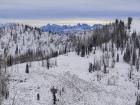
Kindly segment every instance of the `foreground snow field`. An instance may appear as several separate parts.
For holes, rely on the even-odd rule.
[[[136,101],[136,94],[139,92],[137,88],[137,84],[136,82],[138,77],[140,77],[140,73],[136,71],[135,67],[133,71],[132,79],[130,80],[128,76],[128,72],[130,68],[129,66],[130,65],[122,61],[122,56],[120,56],[120,61],[118,64],[116,61],[115,67],[111,69],[111,62],[107,69],[110,72],[106,74],[103,73],[103,67],[102,65],[102,70],[93,72],[91,73],[88,72],[89,62],[94,62],[94,58],[98,59],[101,55],[102,54],[100,50],[96,50],[96,54],[90,53],[90,57],[83,57],[77,56],[76,52],[71,52],[65,55],[58,56],[58,58],[53,58],[49,61],[53,63],[57,59],[57,66],[53,66],[49,69],[46,68],[48,67],[42,67],[42,61],[37,62],[39,61],[33,62],[31,63],[31,67],[29,67],[29,74],[25,73],[26,63],[15,65],[7,69],[9,76],[8,86],[9,90],[9,96],[8,100],[4,100],[3,104],[1,105],[12,105],[12,103],[16,103],[13,105],[52,105],[52,94],[50,90],[54,85],[58,90],[57,94],[57,99],[59,99],[59,101],[55,102],[59,105],[134,105]],[[97,74],[101,75],[101,80],[97,81]],[[40,95],[40,100],[37,100],[37,96],[38,92]],[[110,85],[108,85],[108,80],[110,80]],[[63,89],[65,91],[60,91]]]

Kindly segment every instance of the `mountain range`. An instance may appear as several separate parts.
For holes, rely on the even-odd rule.
[[[7,28],[16,24],[17,23],[8,23],[4,24],[0,24],[0,28],[2,28],[7,27]]]
[[[62,25],[62,26],[55,24],[50,25],[52,24],[48,24],[45,26],[40,27],[41,30],[45,32],[50,32],[58,34],[68,34],[66,33],[71,34],[73,34],[78,32],[82,32],[90,30],[94,30],[94,29],[102,27],[102,24],[95,24],[92,26],[91,26],[87,24],[82,24],[78,23],[78,24],[73,26],[69,25]],[[2,28],[7,27],[7,28],[14,25],[14,24],[18,24],[16,23],[8,23],[4,24],[0,24],[0,28]]]
[[[67,34],[68,33],[73,34],[78,32],[82,32],[90,30],[93,30],[97,28],[102,27],[102,24],[95,24],[92,26],[91,26],[87,24],[82,24],[78,23],[78,24],[73,26],[69,25],[65,25],[59,26],[61,25],[54,24],[50,25],[52,24],[47,24],[47,25],[40,28],[42,31],[46,32],[50,32],[58,34]]]

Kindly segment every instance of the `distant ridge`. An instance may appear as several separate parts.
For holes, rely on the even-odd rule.
[[[91,30],[93,30],[97,28],[102,27],[102,24],[95,24],[92,26],[91,26],[87,24],[82,24],[78,23],[78,24],[73,26],[69,25],[65,25],[61,26],[56,24],[51,24],[53,25],[47,24],[46,26],[42,26],[40,29],[45,32],[50,32],[58,34],[64,34],[69,33],[73,34],[74,33],[86,31]]]
[[[18,23],[7,23],[5,24],[0,24],[0,28],[2,28],[7,27],[7,28],[16,24]]]

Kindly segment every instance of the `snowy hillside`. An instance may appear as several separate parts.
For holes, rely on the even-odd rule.
[[[133,31],[137,31],[135,32],[140,33],[140,19],[135,19],[132,21],[131,30],[131,34]]]
[[[8,73],[10,76],[8,82],[10,95],[8,100],[5,100],[3,105],[11,105],[14,99],[16,105],[20,104],[21,105],[52,105],[52,94],[50,90],[54,85],[58,90],[59,90],[57,94],[57,99],[60,99],[59,100],[56,105],[133,105],[136,101],[136,93],[140,93],[137,89],[137,84],[135,80],[140,76],[140,72],[137,72],[136,68],[135,70],[134,68],[133,75],[133,80],[129,79],[128,76],[128,70],[130,69],[129,65],[122,60],[122,56],[120,56],[120,62],[116,64],[114,68],[110,68],[110,64],[108,70],[109,70],[109,74],[104,74],[103,71],[103,67],[100,71],[96,71],[92,73],[88,73],[88,68],[89,62],[93,62],[95,60],[93,59],[98,59],[101,55],[102,54],[100,50],[96,50],[96,54],[91,53],[89,57],[82,58],[78,56],[75,52],[68,53],[67,55],[62,55],[56,58],[49,60],[54,63],[57,58],[57,66],[54,65],[52,68],[48,69],[46,67],[42,67],[42,62],[42,61],[38,62],[34,62],[30,63],[31,67],[29,67],[29,74],[26,74],[25,71],[26,64],[22,64],[16,65],[13,66],[8,68]],[[40,99],[38,102],[37,97],[38,92],[40,95]],[[101,79],[99,80],[97,79],[98,75],[100,75]],[[64,92],[61,92],[62,88],[64,88]],[[108,85],[108,80],[110,79],[109,84],[111,85]],[[45,61],[43,63],[46,64]]]
[[[72,34],[66,34],[60,35],[55,33],[49,32],[42,32],[39,28],[33,27],[27,25],[17,24],[11,27],[0,28],[0,50],[2,57],[0,56],[4,63],[1,63],[3,68],[0,73],[5,76],[1,79],[0,83],[5,85],[0,87],[3,93],[0,96],[3,95],[2,105],[53,105],[54,101],[58,105],[139,105],[135,102],[140,103],[140,99],[137,97],[140,97],[140,86],[139,82],[140,78],[140,71],[139,67],[140,57],[140,34],[136,33],[132,30],[134,29],[138,32],[140,29],[138,26],[139,20],[133,20],[132,23],[130,22],[131,29],[129,30],[126,21],[125,23],[121,20],[116,20],[114,23],[105,25],[99,28],[93,30],[89,30],[84,32]],[[81,27],[82,25],[78,23],[78,25],[74,27]],[[70,31],[71,30],[65,28],[65,31]],[[88,25],[83,25],[87,27],[83,29],[87,29]],[[71,31],[75,31],[72,28]],[[72,27],[70,26],[64,26],[67,27]]]
[[[70,47],[72,43],[71,43],[74,38],[73,39],[74,35],[73,36],[69,35],[70,36],[66,35],[61,36],[59,35],[46,32],[42,32],[39,30],[38,29],[22,25],[16,25],[11,28],[6,28],[8,27],[2,28],[0,30],[0,47],[0,51],[4,53],[4,49],[7,45],[8,41],[10,41],[9,46],[10,51],[9,54],[13,56],[18,55],[24,54],[29,51],[29,49],[33,51],[34,52],[38,51],[40,49],[47,53],[48,54],[52,51],[54,52],[59,50],[59,52],[64,49],[65,43],[67,43],[67,47]],[[17,49],[17,54],[16,52]],[[27,27],[29,28],[26,28]],[[72,52],[72,49],[71,50]]]
[[[60,34],[67,34],[65,33],[73,34],[78,32],[82,32],[90,30],[94,30],[96,28],[102,27],[102,25],[100,24],[95,24],[92,26],[87,25],[89,24],[82,24],[78,23],[77,25],[73,26],[69,25],[65,25],[61,26],[60,25],[52,24],[53,25],[48,24],[45,26],[41,27],[41,31],[42,30],[46,32],[50,32]]]

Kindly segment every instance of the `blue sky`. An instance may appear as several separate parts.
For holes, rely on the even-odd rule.
[[[103,24],[104,23],[114,20],[116,18],[126,18],[129,16],[136,18],[140,17],[140,0],[0,0],[0,23],[15,22],[23,23],[28,24],[40,26],[48,23],[67,24],[75,24],[79,22],[83,23],[82,22],[90,24],[98,23],[98,22]]]

